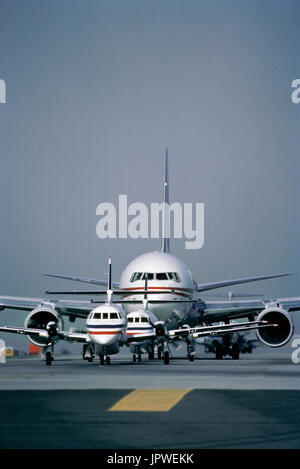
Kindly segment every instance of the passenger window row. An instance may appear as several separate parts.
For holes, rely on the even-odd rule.
[[[128,322],[133,323],[133,322],[138,323],[140,322],[145,323],[149,322],[147,317],[128,317]]]
[[[95,312],[94,314],[93,312],[91,316],[90,314],[90,319],[120,319],[121,317],[119,313],[115,312],[107,313],[109,312],[102,312],[104,313],[99,312]]]

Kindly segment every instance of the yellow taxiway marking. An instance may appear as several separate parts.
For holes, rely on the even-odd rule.
[[[121,399],[108,410],[113,411],[121,411],[164,412],[168,411],[174,407],[184,396],[193,389],[136,389]]]

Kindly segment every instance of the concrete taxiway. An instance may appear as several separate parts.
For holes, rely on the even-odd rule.
[[[43,361],[38,358],[14,359],[7,360],[6,365],[0,365],[0,390],[28,390],[85,389],[124,389],[147,388],[181,388],[204,389],[284,390],[300,390],[300,364],[294,364],[291,358],[292,348],[288,346],[278,350],[261,347],[252,354],[241,355],[240,360],[236,361],[226,358],[222,360],[215,360],[213,355],[203,353],[193,362],[189,362],[182,353],[176,355],[169,365],[164,365],[162,361],[157,360],[149,361],[145,355],[140,362],[133,363],[131,356],[126,350],[122,353],[112,357],[111,366],[100,366],[98,359],[91,363],[84,361],[79,357],[57,357],[51,367],[46,367]]]
[[[294,364],[290,358],[293,350],[290,346],[276,351],[261,347],[249,355],[241,355],[239,362],[228,359],[217,361],[209,354],[203,354],[194,362],[189,362],[179,354],[166,366],[159,360],[149,361],[145,357],[141,363],[133,363],[127,351],[113,358],[111,366],[100,366],[98,362],[88,363],[77,357],[58,357],[50,368],[38,359],[9,359],[5,365],[0,365],[0,448],[109,448],[113,449],[164,448],[300,448],[300,364]]]

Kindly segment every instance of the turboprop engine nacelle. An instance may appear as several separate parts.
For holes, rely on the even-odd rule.
[[[50,306],[42,305],[33,310],[26,318],[24,323],[24,327],[29,328],[47,329],[47,325],[51,322],[50,327],[52,334],[55,328],[59,331],[59,330],[63,330],[63,326],[64,327],[62,318],[58,312],[54,308]],[[47,345],[48,338],[44,337],[35,337],[29,335],[25,336],[35,345],[39,346],[43,346]],[[52,338],[52,344],[53,342],[53,336]]]
[[[274,347],[279,347],[285,345],[290,339],[293,333],[294,329],[293,320],[289,313],[283,309],[278,307],[271,307],[264,310],[258,315],[257,320],[261,320],[268,321],[269,324],[277,324],[277,327],[271,327],[261,328],[257,330],[257,335],[260,341],[269,346]]]

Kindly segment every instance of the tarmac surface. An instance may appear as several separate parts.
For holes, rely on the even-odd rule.
[[[150,361],[144,356],[141,363],[133,363],[128,352],[112,357],[111,366],[100,366],[98,362],[88,363],[77,357],[58,357],[49,368],[39,359],[9,359],[5,365],[0,365],[0,448],[96,448],[101,449],[174,448],[300,448],[300,364],[294,364],[290,358],[293,350],[290,346],[279,350],[260,348],[250,355],[242,355],[239,361],[228,359],[216,361],[211,354],[201,353],[201,357],[192,363],[178,355],[167,366],[158,360]],[[167,389],[180,394],[163,410],[156,410],[155,392],[161,404],[169,393]],[[142,401],[137,403],[134,390],[144,393]],[[143,402],[147,407],[135,407]]]

